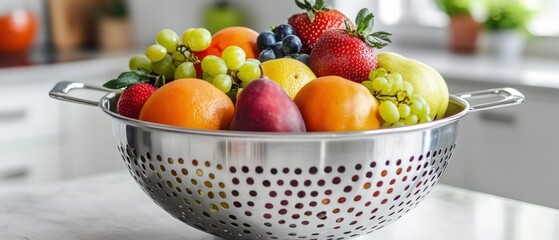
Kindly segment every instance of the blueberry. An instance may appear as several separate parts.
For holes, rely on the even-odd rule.
[[[307,65],[309,65],[310,60],[310,56],[307,54],[301,54],[297,56],[296,60],[300,61],[306,64]]]
[[[259,55],[259,59],[262,63],[263,62],[270,60],[276,59],[276,56],[273,50],[271,49],[266,49],[262,51],[261,52]]]
[[[301,49],[302,47],[302,43],[298,36],[293,35],[289,35],[283,39],[282,49],[285,54],[294,54],[298,53]]]
[[[275,32],[276,37],[276,41],[283,41],[284,38],[290,35],[296,35],[294,28],[291,25],[287,24],[281,24],[273,29],[274,34]]]
[[[276,42],[275,34],[271,31],[264,31],[259,34],[257,38],[257,45],[260,50],[265,50],[263,49],[271,48]]]
[[[283,42],[279,41],[281,42],[276,42],[272,48],[270,48],[274,51],[276,58],[281,58],[285,56],[285,55],[282,49],[283,43]]]

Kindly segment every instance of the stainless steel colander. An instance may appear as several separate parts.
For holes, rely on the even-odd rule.
[[[456,146],[459,120],[470,112],[517,104],[524,101],[524,96],[516,90],[509,88],[487,90],[451,96],[447,117],[433,122],[398,128],[358,132],[287,134],[226,131],[206,131],[172,127],[135,120],[120,116],[115,111],[119,93],[109,92],[99,102],[87,100],[68,95],[74,89],[108,90],[79,83],[59,82],[49,94],[56,99],[98,106],[113,119],[113,129],[118,149],[131,175],[152,200],[174,217],[193,227],[225,239],[349,239],[370,233],[395,221],[414,208],[430,191],[446,168]],[[473,106],[463,99],[500,96],[499,100]]]

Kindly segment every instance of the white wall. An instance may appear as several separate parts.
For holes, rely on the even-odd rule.
[[[195,0],[191,1],[177,0],[163,0],[159,1],[147,0],[128,0],[131,15],[133,22],[133,37],[140,46],[151,44],[154,40],[155,34],[160,30],[164,28],[168,28],[180,33],[190,27],[202,27],[203,10],[215,1],[209,1]],[[287,17],[294,13],[301,12],[292,1],[264,0],[230,0],[234,5],[244,10],[248,22],[248,26],[259,32],[281,23],[287,23]]]

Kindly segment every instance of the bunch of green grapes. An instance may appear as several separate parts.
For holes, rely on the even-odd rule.
[[[176,32],[168,29],[161,30],[156,36],[156,43],[146,48],[145,54],[136,55],[131,58],[129,62],[129,66],[131,70],[145,70],[163,76],[169,80],[183,78],[193,78],[198,76],[194,65],[198,63],[198,59],[191,53],[194,51],[202,51],[206,49],[210,46],[212,39],[212,35],[207,29],[201,28],[191,28],[183,32],[181,39]]]
[[[230,96],[234,101],[238,93],[250,82],[263,76],[259,61],[255,59],[246,59],[246,54],[244,50],[237,46],[228,46],[222,53],[221,58],[214,55],[207,55],[202,61],[201,67],[203,71],[203,79],[213,84],[217,88]]]
[[[387,72],[384,68],[379,68],[370,72],[369,76],[369,80],[362,82],[376,98],[379,102],[379,109],[380,115],[383,121],[382,127],[388,127],[407,126],[425,122],[429,122],[433,120],[430,116],[430,107],[424,98],[418,94],[414,94],[414,86],[409,82],[404,80],[401,74],[394,72]]]

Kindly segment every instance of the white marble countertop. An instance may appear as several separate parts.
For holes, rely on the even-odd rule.
[[[130,240],[156,239],[161,240],[217,240],[217,238],[194,229],[173,218],[155,204],[124,171],[68,181],[41,185],[0,189],[0,239],[7,240],[107,240],[111,239]],[[367,236],[357,239],[408,240],[533,240],[559,240],[559,210],[551,209],[439,184],[418,207],[394,223]]]

